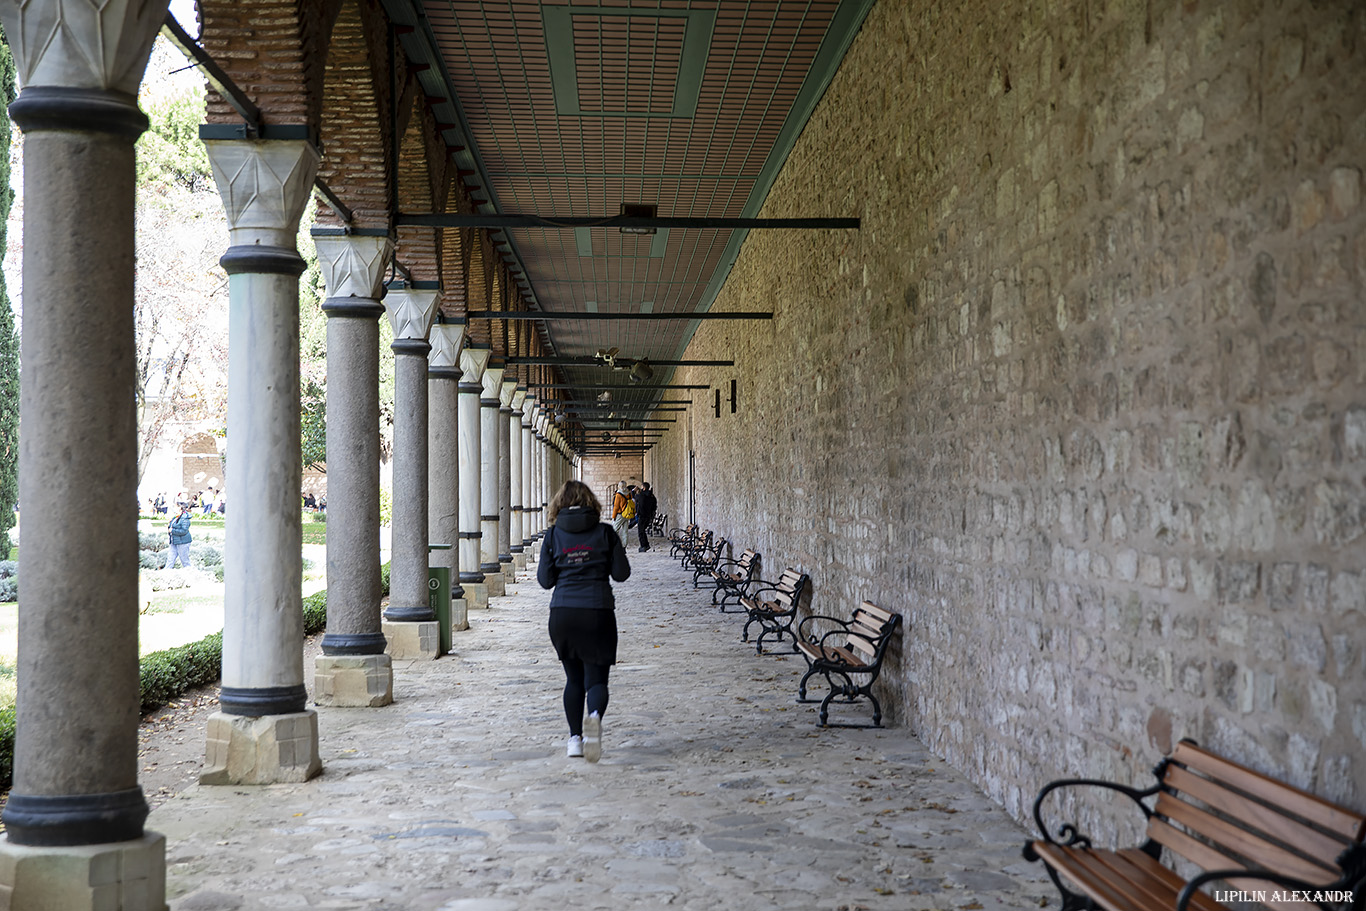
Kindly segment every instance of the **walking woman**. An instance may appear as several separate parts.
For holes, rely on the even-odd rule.
[[[611,580],[623,583],[632,572],[620,537],[612,527],[600,521],[601,505],[587,485],[570,479],[557,492],[547,507],[550,526],[544,537],[536,576],[541,587],[552,590],[549,615],[549,636],[567,675],[563,698],[570,734],[566,755],[597,762],[601,754],[602,718],[608,705],[608,678],[610,666],[616,663],[617,633]]]

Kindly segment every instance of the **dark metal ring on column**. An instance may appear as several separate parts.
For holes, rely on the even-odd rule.
[[[484,583],[486,578],[482,572],[460,572],[458,580],[461,584],[468,583]]]
[[[487,562],[485,563],[481,563],[479,567],[481,572],[489,574],[498,574],[501,570],[501,564],[497,562]]]
[[[462,371],[457,368],[447,367],[428,367],[428,377],[432,379],[454,379],[458,380],[462,375]]]
[[[10,793],[2,817],[8,841],[16,845],[35,846],[76,846],[131,841],[142,837],[149,810],[141,786],[119,791],[91,794],[44,796]]]
[[[462,539],[473,540],[481,539],[483,535],[482,531],[468,532],[460,531],[462,532],[458,532],[458,537]]]
[[[383,655],[387,646],[387,639],[381,632],[356,634],[343,634],[325,633],[321,642],[321,650],[324,655],[341,656]]]
[[[220,687],[220,708],[227,714],[249,717],[258,717],[301,713],[306,710],[307,693],[303,683],[294,686],[272,687]]]
[[[295,248],[267,245],[233,245],[220,258],[219,263],[229,275],[240,274],[275,274],[298,278],[307,265]]]
[[[498,408],[500,405],[500,399],[489,399],[481,397],[480,404],[482,408]]]
[[[512,512],[523,512],[523,507],[519,505],[514,505],[510,507]]]
[[[10,117],[25,133],[48,130],[55,130],[112,134],[135,140],[149,127],[148,117],[138,108],[135,96],[113,91],[53,86],[30,86],[23,89],[18,98],[8,108]]]
[[[430,342],[425,339],[416,339],[405,338],[394,340],[391,344],[391,350],[397,354],[421,355],[425,358],[431,350]]]
[[[528,423],[523,423],[521,426],[524,431],[531,432],[533,424]]]
[[[511,551],[514,555],[523,553],[524,551],[523,545],[519,544],[511,545]]]
[[[510,407],[501,407],[499,411],[501,415],[511,416],[515,411]]]
[[[497,521],[500,517],[496,514],[492,515],[481,515],[480,517],[481,521]]]
[[[377,319],[385,313],[384,306],[374,299],[353,297],[330,297],[325,300],[321,306],[322,311],[330,318],[356,318]]]
[[[395,607],[391,606],[386,609],[383,614],[384,619],[393,622],[429,622],[437,620],[437,616],[432,610],[429,604],[424,604],[417,606]]]

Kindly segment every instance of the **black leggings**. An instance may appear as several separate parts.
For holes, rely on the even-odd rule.
[[[597,712],[600,717],[605,714],[609,699],[608,684],[610,665],[600,664],[587,664],[577,659],[561,660],[567,677],[563,697],[564,708],[571,735],[582,735],[586,701],[588,713]]]

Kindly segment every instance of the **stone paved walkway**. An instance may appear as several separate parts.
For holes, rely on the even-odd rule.
[[[1027,833],[904,730],[816,729],[814,706],[794,703],[801,658],[760,656],[739,642],[740,619],[719,614],[659,547],[647,555],[631,554],[635,575],[617,588],[621,646],[605,728],[603,761],[596,765],[564,758],[563,677],[544,630],[548,595],[527,578],[457,635],[454,655],[435,662],[396,663],[396,704],[383,709],[319,709],[324,775],[307,784],[263,787],[193,787],[154,810],[147,826],[167,836],[168,894],[172,911],[251,909],[404,909],[408,911],[525,911],[529,909],[826,909],[830,911],[1031,908],[1057,902],[1050,884],[1019,855]],[[833,709],[862,719],[867,708]]]

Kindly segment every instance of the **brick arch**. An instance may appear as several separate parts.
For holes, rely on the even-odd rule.
[[[326,50],[320,128],[323,156],[318,175],[354,213],[352,227],[390,230],[396,189],[393,179],[393,166],[397,140],[392,129],[394,102],[391,85],[408,85],[406,57],[393,54],[386,18],[377,0],[347,0],[337,15]],[[340,225],[339,219],[327,206],[319,204],[317,218],[320,224]]]
[[[308,0],[283,4],[276,0],[199,0],[198,8],[201,25],[201,44],[242,90],[259,106],[266,124],[305,124],[317,128],[321,119],[324,65],[331,30],[343,0]],[[208,92],[206,118],[208,124],[241,123],[240,115],[211,87]]]
[[[404,108],[406,112],[399,145],[398,181],[397,192],[400,211],[415,213],[443,213],[451,189],[450,174],[450,155],[436,132],[436,123],[428,108],[417,100],[416,91],[405,93]],[[409,226],[397,228],[396,249],[398,260],[410,270],[416,281],[439,281],[442,276],[441,264],[442,248],[441,229]],[[409,87],[417,87],[414,80]]]

